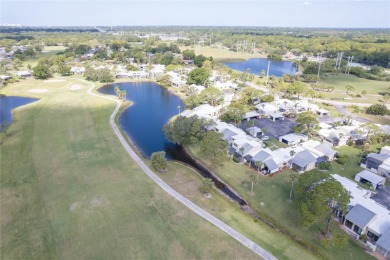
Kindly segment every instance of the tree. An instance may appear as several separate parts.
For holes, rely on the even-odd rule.
[[[62,74],[60,75],[63,76],[67,76],[71,74],[71,70],[70,66],[64,65],[60,65],[58,69],[58,73]]]
[[[189,72],[187,76],[188,76],[187,82],[190,86],[192,84],[201,85],[205,85],[207,81],[210,76],[210,72],[205,68],[196,68]]]
[[[222,165],[224,161],[226,161],[227,157],[226,153],[228,146],[227,142],[221,139],[221,134],[217,132],[211,131],[207,131],[209,132],[206,132],[201,142],[200,143],[200,148],[201,152],[204,156],[212,161],[214,165],[218,166]]]
[[[382,115],[387,115],[389,112],[388,108],[385,105],[381,104],[374,104],[372,105],[366,109],[366,113],[368,114],[375,115],[379,115],[384,116]]]
[[[292,185],[291,186],[290,194],[289,199],[291,202],[292,200],[293,188],[294,180],[295,182],[298,178],[300,176],[296,173],[292,173],[294,172],[290,173],[289,177]],[[290,151],[293,152],[293,150]]]
[[[201,54],[197,56],[196,56],[194,60],[194,64],[199,67],[199,68],[203,66],[203,64],[207,59],[206,57]]]
[[[88,67],[85,69],[84,76],[86,80],[94,81],[97,81],[98,79],[98,75],[97,70],[93,69],[95,68]]]
[[[346,90],[347,95],[348,93],[354,91],[355,89],[352,85],[347,85],[345,88]]]
[[[302,82],[298,81],[295,81],[294,83],[290,85],[290,87],[286,90],[291,94],[296,94],[298,97],[299,100],[300,94],[301,94],[306,92],[307,90],[306,84]]]
[[[22,61],[20,59],[16,58],[13,59],[11,65],[12,63],[12,68],[16,70],[20,68],[22,65]]]
[[[206,133],[206,129],[213,124],[213,122],[202,118],[198,118],[197,116],[193,116],[189,118],[181,116],[178,116],[175,120],[166,124],[163,128],[164,133],[167,139],[174,144],[183,145],[200,142],[204,137]]]
[[[387,103],[390,98],[390,95],[386,93],[383,97],[384,101],[384,103]]]
[[[237,127],[238,122],[239,124],[243,118],[243,117],[245,114],[245,109],[243,105],[233,102],[235,103],[231,103],[226,109],[222,116],[222,118],[225,122],[229,122],[233,121]]]
[[[185,60],[194,60],[196,55],[195,56],[195,52],[192,50],[187,50],[189,49],[185,50],[182,53],[184,61]]]
[[[307,134],[309,138],[318,127],[319,123],[318,119],[318,115],[311,111],[305,111],[307,112],[300,113],[297,117],[296,121],[297,125],[298,126],[294,127],[294,131],[298,133],[303,133]]]
[[[114,77],[111,72],[108,68],[105,68],[97,70],[97,73],[99,82],[103,83],[107,83],[112,82],[114,81]]]
[[[223,96],[223,95],[222,91],[216,88],[212,87],[209,87],[205,89],[200,93],[199,98],[201,101],[209,103],[212,106],[217,106],[220,101],[222,100]]]
[[[350,200],[349,193],[344,189],[342,185],[327,173],[321,172],[306,172],[299,176],[297,185],[295,190],[296,198],[296,203],[300,210],[301,216],[301,220],[304,225],[309,226],[316,222],[326,219],[327,223],[325,234],[329,235],[331,223],[335,214],[339,211],[346,212],[346,207]]]
[[[33,69],[33,73],[35,78],[40,79],[46,79],[51,77],[52,75],[50,68],[50,67],[44,64],[38,63]]]
[[[201,184],[200,188],[199,188],[201,192],[206,194],[210,192],[214,186],[214,184],[213,180],[209,178],[204,178],[206,179],[203,179]]]
[[[253,190],[254,182],[255,182],[257,178],[255,174],[251,173],[250,172],[249,180],[250,178],[251,186],[251,193],[253,196]]]
[[[166,171],[167,169],[167,160],[165,157],[165,152],[163,151],[158,151],[160,152],[156,152],[152,153],[151,158],[152,166],[158,171]]]
[[[182,107],[179,105],[178,107],[177,105],[178,112],[180,115]]]

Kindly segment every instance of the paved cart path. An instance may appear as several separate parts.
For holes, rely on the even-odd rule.
[[[99,95],[92,93],[93,88],[96,86],[92,83],[82,80],[84,82],[92,86],[88,90],[89,94],[100,98],[104,98],[113,101],[117,103],[116,107],[110,117],[110,124],[121,143],[127,152],[142,170],[158,185],[166,192],[180,202],[186,206],[191,210],[238,241],[245,246],[264,259],[277,259],[277,258],[254,242],[235,230],[231,227],[198,206],[173,189],[153,172],[150,169],[143,161],[134,151],[129,145],[126,140],[121,133],[118,127],[115,123],[115,117],[119,110],[121,104],[119,100],[109,97]]]

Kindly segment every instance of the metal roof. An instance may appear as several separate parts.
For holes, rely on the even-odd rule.
[[[361,204],[356,204],[348,213],[345,217],[348,220],[356,225],[362,229],[364,229],[372,220],[376,215],[375,213],[360,205]]]

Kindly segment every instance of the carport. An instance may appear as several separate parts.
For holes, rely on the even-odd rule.
[[[284,116],[280,113],[273,113],[269,115],[269,118],[273,121],[275,122],[277,120],[283,120],[284,122]]]
[[[385,178],[378,175],[372,172],[367,170],[363,170],[355,176],[355,181],[363,183],[370,183],[372,186],[375,191],[379,185],[384,185],[386,180]]]

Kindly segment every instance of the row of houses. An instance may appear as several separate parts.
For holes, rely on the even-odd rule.
[[[377,252],[384,256],[385,258],[390,259],[390,211],[384,206],[380,204],[371,198],[372,193],[371,192],[360,187],[353,181],[333,173],[332,177],[336,179],[350,194],[350,201],[347,207],[347,213],[339,213],[339,218],[344,228],[344,230],[357,239],[361,238],[362,236],[366,236],[367,240],[366,245]]]
[[[366,157],[365,161],[361,164],[361,167],[365,168],[370,171],[377,174],[378,175],[383,177],[390,178],[390,146],[384,146],[386,147],[382,147],[380,153],[369,153]]]
[[[255,105],[255,110],[263,116],[268,117],[275,117],[275,115],[279,115],[291,113],[299,113],[307,111],[312,111],[316,113],[320,116],[330,115],[330,111],[320,108],[316,105],[311,103],[307,100],[295,100],[281,99],[277,98],[272,102],[266,102]]]

